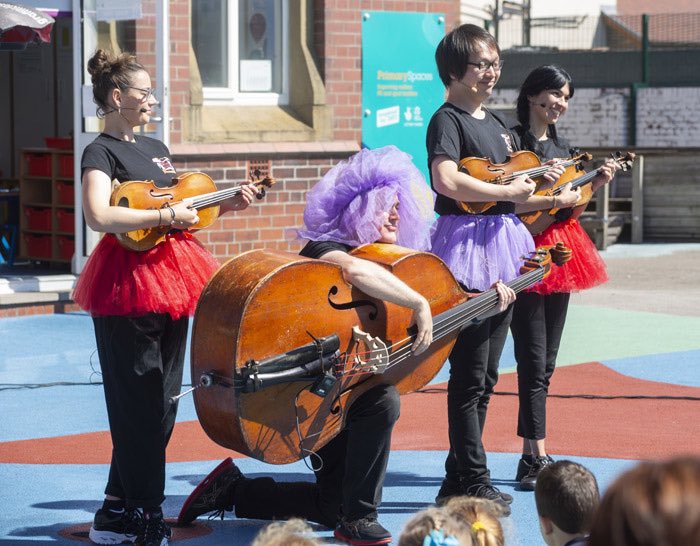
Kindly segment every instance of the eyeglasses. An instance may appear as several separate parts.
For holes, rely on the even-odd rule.
[[[491,62],[481,61],[477,63],[471,62],[467,62],[467,65],[476,66],[479,72],[485,72],[489,69],[493,68],[497,72],[501,70],[503,66],[504,62],[503,60],[496,60],[498,61]]]
[[[155,95],[156,89],[154,88],[142,88],[131,86],[126,86],[126,88],[133,89],[140,91],[144,94],[142,97],[142,102],[144,102],[148,101],[151,97]]]

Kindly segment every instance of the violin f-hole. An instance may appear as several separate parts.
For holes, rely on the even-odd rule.
[[[150,196],[156,199],[166,199],[173,200],[174,198],[174,194],[170,192],[156,192],[155,190],[151,189],[149,192]]]
[[[378,315],[378,308],[376,304],[369,300],[355,300],[345,303],[336,303],[330,298],[338,293],[338,287],[334,285],[329,290],[327,297],[328,302],[335,310],[344,310],[358,308],[366,306],[370,307],[372,310],[367,317],[371,320],[375,320]]]

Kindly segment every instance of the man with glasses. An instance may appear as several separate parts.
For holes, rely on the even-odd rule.
[[[480,292],[496,287],[501,303],[495,314],[462,331],[450,356],[450,378],[448,384],[448,417],[450,448],[445,465],[446,474],[436,499],[436,504],[443,504],[450,496],[465,495],[490,499],[503,506],[507,516],[512,496],[502,492],[492,484],[482,439],[488,404],[498,377],[498,365],[509,327],[515,293],[504,284],[518,276],[523,255],[534,250],[534,242],[527,229],[514,214],[515,203],[525,203],[535,190],[535,184],[525,176],[519,176],[507,185],[492,184],[474,177],[459,168],[460,160],[470,157],[488,158],[494,164],[505,162],[515,150],[515,142],[506,125],[497,115],[482,105],[492,93],[501,73],[500,49],[493,36],[480,27],[465,24],[448,33],[438,45],[435,56],[440,76],[447,90],[447,100],[432,117],[427,133],[428,164],[433,188],[437,195],[435,210],[440,216],[433,234],[431,251],[443,259],[462,286],[470,292]],[[496,202],[495,206],[480,214],[469,214],[460,206],[461,202]],[[554,169],[544,176],[552,184],[564,169]]]

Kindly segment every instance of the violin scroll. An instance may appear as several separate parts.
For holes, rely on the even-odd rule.
[[[266,188],[270,188],[276,183],[276,179],[268,176],[262,177],[262,172],[258,169],[254,169],[250,174],[250,183],[256,187],[257,191],[256,198],[260,200],[264,198],[266,194]]]

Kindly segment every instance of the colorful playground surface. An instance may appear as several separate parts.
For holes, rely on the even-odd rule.
[[[0,319],[0,507],[0,544],[73,544],[87,541],[86,534],[95,511],[100,507],[111,449],[91,320],[85,313],[71,313]],[[639,309],[634,305],[620,306],[614,295],[591,300],[574,295],[548,403],[548,450],[555,459],[572,459],[592,469],[603,489],[620,473],[639,460],[664,458],[685,453],[700,454],[700,428],[697,418],[700,395],[700,314]],[[432,504],[443,476],[447,445],[446,388],[447,364],[427,388],[403,397],[401,417],[396,428],[379,519],[397,538],[404,524],[415,512]],[[514,478],[521,441],[516,435],[517,389],[512,343],[509,338],[501,364],[501,377],[489,410],[484,439],[494,484],[514,496],[511,517],[503,519],[507,545],[529,546],[542,545],[532,493],[518,490]],[[179,403],[177,425],[168,450],[165,516],[174,519],[188,494],[222,458],[231,456],[247,476],[273,475],[280,480],[313,479],[304,461],[282,466],[269,465],[222,448],[208,438],[199,425],[191,396],[184,396]],[[190,545],[248,545],[266,521],[238,519],[229,512],[223,520],[200,519],[194,527],[175,530],[174,542]],[[321,539],[333,544],[332,530],[314,527]],[[625,280],[612,277],[614,287]],[[639,249],[638,260],[649,258]],[[191,382],[186,369],[184,384]],[[619,253],[620,259],[635,258]],[[690,250],[700,253],[700,244]]]

